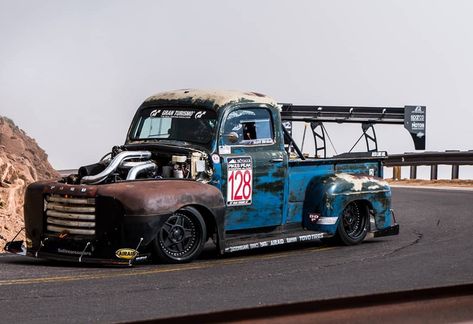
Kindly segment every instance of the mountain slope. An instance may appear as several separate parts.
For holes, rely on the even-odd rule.
[[[23,216],[23,199],[25,189],[27,185],[35,181],[59,177],[59,175],[48,162],[48,157],[44,150],[39,147],[35,140],[26,135],[26,133],[15,125],[12,120],[0,116],[0,252],[7,240],[11,240],[18,231],[22,228],[24,223]],[[24,240],[24,232],[18,237]]]

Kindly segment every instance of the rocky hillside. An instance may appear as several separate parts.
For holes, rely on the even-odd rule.
[[[59,177],[59,175],[52,167],[49,163],[47,155],[38,145],[35,140],[26,135],[26,133],[15,125],[12,120],[0,116],[0,253],[2,250],[7,240],[11,240],[14,236],[23,226],[23,198],[25,189],[28,184],[38,180],[42,180]],[[24,239],[23,232],[20,238]]]

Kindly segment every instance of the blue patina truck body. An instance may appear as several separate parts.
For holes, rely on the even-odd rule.
[[[255,92],[211,91],[186,89],[157,94],[147,99],[135,114],[124,145],[115,148],[98,163],[80,168],[78,172],[60,180],[34,183],[28,187],[25,199],[26,246],[22,249],[30,256],[70,261],[127,264],[145,260],[152,256],[164,262],[188,262],[199,255],[209,238],[213,239],[220,253],[224,253],[304,241],[324,239],[349,245],[358,244],[368,237],[395,235],[400,231],[392,212],[390,187],[383,179],[383,164],[386,154],[370,147],[375,136],[368,133],[375,123],[404,123],[417,143],[425,143],[425,107],[381,108],[314,107],[279,104],[267,96]],[[323,122],[357,122],[362,124],[368,148],[367,152],[344,154],[328,158],[323,150],[325,145]],[[297,122],[310,123],[315,143],[312,156],[303,153],[292,136]],[[22,251],[18,242],[13,242],[6,247],[11,252]],[[412,119],[406,124],[406,116]]]

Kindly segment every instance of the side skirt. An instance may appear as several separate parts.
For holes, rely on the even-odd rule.
[[[333,235],[328,233],[305,230],[300,231],[288,232],[281,234],[281,233],[270,235],[266,237],[262,237],[259,235],[258,237],[241,239],[233,239],[225,241],[225,246],[224,253],[228,253],[240,251],[249,250],[274,246],[294,243],[311,241],[318,240],[324,238],[332,237]]]

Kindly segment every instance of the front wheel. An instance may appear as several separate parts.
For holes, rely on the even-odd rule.
[[[348,245],[353,245],[361,243],[367,235],[369,223],[369,210],[367,205],[360,202],[355,201],[348,204],[343,211],[342,215],[340,218],[337,230],[337,237],[343,244]]]
[[[155,254],[160,261],[167,263],[182,263],[189,262],[197,257],[201,252],[204,246],[207,236],[205,223],[199,211],[191,207],[184,207],[166,218],[163,223],[154,242],[154,246]]]

